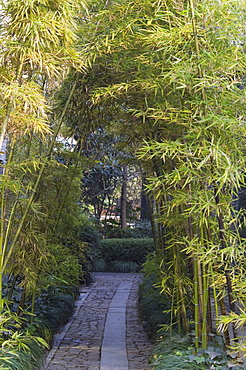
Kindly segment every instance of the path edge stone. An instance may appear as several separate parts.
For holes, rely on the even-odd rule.
[[[48,353],[44,361],[44,366],[43,364],[42,370],[46,370],[59,347],[66,334],[70,327],[73,323],[79,312],[82,305],[90,293],[93,288],[97,286],[97,282],[94,283],[90,284],[90,286],[88,287],[81,287],[79,297],[75,302],[75,309],[74,313],[71,318],[68,322],[63,328],[62,331],[54,335],[53,344],[52,348]]]

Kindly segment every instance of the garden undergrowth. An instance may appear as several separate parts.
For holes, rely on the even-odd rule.
[[[221,337],[216,335],[212,343],[211,342],[206,350],[201,350],[195,353],[194,342],[191,335],[184,336],[176,335],[171,336],[166,334],[160,337],[152,356],[151,363],[153,369],[158,370],[231,370],[241,370],[245,369],[244,365],[240,363],[240,359],[233,359],[225,352],[221,346]]]

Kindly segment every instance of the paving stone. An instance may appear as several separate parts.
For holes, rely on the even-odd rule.
[[[86,297],[82,302],[78,301],[81,305],[66,332],[64,337],[50,353],[47,358],[45,370],[70,370],[74,369],[91,370],[100,370],[101,351],[107,314],[112,311],[112,307],[109,309],[111,303],[119,286],[121,291],[124,295],[124,286],[132,286],[127,300],[125,313],[126,319],[126,329],[125,342],[128,360],[128,365],[126,370],[149,370],[150,366],[148,362],[149,357],[152,351],[152,345],[149,341],[138,316],[137,306],[138,298],[138,288],[141,278],[141,274],[94,273],[94,282],[89,289],[85,289],[86,293]],[[113,309],[117,314],[123,310],[119,301]]]

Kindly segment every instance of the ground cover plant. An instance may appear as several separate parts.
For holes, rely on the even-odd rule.
[[[222,337],[215,337],[213,341],[209,343],[208,348],[195,353],[194,342],[194,338],[187,336],[181,336],[175,335],[170,337],[170,335],[164,334],[160,338],[152,357],[151,364],[153,369],[158,370],[169,370],[173,369],[193,370],[209,370],[213,369],[220,370],[227,370],[231,369],[236,370],[243,370],[244,366],[242,361],[228,357],[226,352],[221,349],[223,341]]]
[[[76,295],[69,292],[65,292],[58,288],[51,288],[44,292],[36,299],[35,304],[36,307],[34,312],[35,316],[31,323],[28,326],[28,330],[33,330],[34,333],[38,333],[41,337],[45,338],[46,341],[51,347],[54,334],[57,333],[60,328],[67,324],[74,311],[74,303]]]
[[[19,370],[30,369],[39,369],[43,362],[44,350],[48,345],[44,339],[24,329],[25,322],[25,318],[20,317],[16,314],[6,309],[5,312],[1,314],[0,329],[0,369],[7,369]]]

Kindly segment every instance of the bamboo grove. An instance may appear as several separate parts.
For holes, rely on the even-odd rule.
[[[121,138],[121,144],[131,159],[134,155],[141,166],[152,207],[152,221],[156,245],[160,291],[171,302],[170,315],[172,319],[170,330],[176,325],[181,332],[188,332],[194,328],[196,347],[206,348],[210,335],[219,329],[223,330],[226,344],[238,336],[237,327],[245,322],[245,241],[241,232],[244,222],[244,211],[240,206],[238,198],[245,185],[245,4],[244,0],[155,0],[88,1],[88,11],[81,11],[83,5],[76,1],[24,0],[2,1],[0,39],[2,52],[0,61],[1,121],[0,147],[8,139],[8,154],[1,181],[0,292],[5,275],[23,275],[24,294],[35,295],[47,266],[49,255],[46,242],[65,232],[63,223],[71,223],[72,207],[69,199],[77,199],[80,188],[81,170],[87,165],[80,152],[87,133],[103,126]],[[74,153],[67,153],[66,167],[53,158],[59,156],[55,139],[65,121],[71,132],[77,134],[80,142]],[[58,93],[59,107],[51,108],[53,101],[52,91],[59,89],[63,79],[67,79]],[[0,294],[0,312],[5,302]]]
[[[146,187],[152,200],[152,209],[160,277],[160,289],[171,301],[172,325],[177,324],[180,330],[188,332],[194,327],[196,347],[206,348],[209,336],[219,328],[223,330],[226,344],[238,335],[236,329],[238,322],[244,323],[243,316],[237,315],[245,306],[245,242],[240,232],[244,219],[244,210],[240,209],[238,197],[244,187],[245,151],[245,35],[244,31],[245,1],[138,1],[126,1],[107,3],[98,2],[93,4],[86,19],[81,22],[81,44],[88,61],[88,70],[79,80],[87,95],[81,94],[90,106],[100,107],[101,111],[108,112],[114,107],[113,130],[124,136],[130,151],[135,150],[147,179]],[[83,115],[71,109],[77,119],[83,121]],[[227,324],[233,322],[233,335],[229,334]],[[81,104],[78,97],[75,104]],[[93,40],[88,38],[91,32]]]
[[[0,33],[1,53],[0,64],[1,74],[0,78],[1,104],[0,112],[1,126],[0,141],[1,153],[7,159],[3,161],[1,174],[0,265],[0,312],[2,313],[6,308],[2,293],[3,282],[12,281],[7,298],[11,302],[14,287],[17,283],[16,278],[21,277],[23,292],[19,304],[19,314],[25,307],[26,298],[32,295],[34,303],[35,293],[43,288],[45,272],[47,273],[48,263],[52,257],[47,246],[63,231],[59,224],[62,208],[73,218],[75,212],[71,211],[74,206],[72,199],[78,199],[81,173],[78,152],[64,154],[71,166],[67,168],[57,161],[59,149],[56,143],[56,137],[60,129],[67,106],[66,103],[60,115],[54,115],[51,110],[53,90],[58,88],[70,68],[78,71],[83,69],[83,62],[75,47],[76,41],[75,13],[83,11],[83,2],[67,1],[60,1],[56,4],[52,1],[1,1],[1,24]],[[76,81],[70,85],[70,96],[67,100],[67,105],[73,92]],[[72,195],[68,197],[68,188]],[[66,220],[68,229],[70,220]],[[4,143],[7,143],[7,152],[5,148]]]
[[[194,313],[195,339],[197,349],[201,338],[202,347],[206,349],[208,334],[214,331],[213,317],[215,312],[217,321],[219,315],[234,314],[236,310],[236,302],[245,305],[241,295],[237,296],[244,278],[244,244],[239,231],[241,216],[232,200],[237,198],[240,187],[244,185],[244,108],[244,95],[237,84],[244,75],[245,59],[242,50],[233,39],[240,35],[240,30],[235,30],[236,34],[225,32],[226,24],[219,27],[219,31],[214,30],[216,20],[210,12],[208,24],[204,11],[209,4],[202,4],[201,9],[190,1],[190,13],[189,26],[194,35],[182,51],[181,75],[174,77],[175,91],[170,91],[167,109],[159,114],[167,115],[167,125],[176,125],[180,131],[176,133],[170,130],[170,134],[160,141],[149,141],[140,151],[140,156],[145,159],[158,159],[162,165],[162,174],[156,178],[149,178],[149,188],[156,194],[156,198],[161,204],[161,212],[159,218],[168,234],[165,247],[168,251],[163,262],[169,274],[173,275],[172,287],[176,300],[174,306],[183,327],[188,330],[187,314],[189,293],[187,286],[192,288],[192,309]],[[227,346],[230,342],[228,329],[224,333]],[[216,61],[223,61],[224,66],[215,66]],[[191,284],[186,280],[187,273],[191,280]],[[168,122],[168,117],[171,113],[173,120]],[[176,72],[172,67],[172,78]],[[234,336],[238,337],[234,326]],[[199,20],[198,11],[203,18]],[[177,100],[179,106],[172,104]],[[168,285],[170,278],[164,283]],[[182,262],[185,257],[186,263]]]

